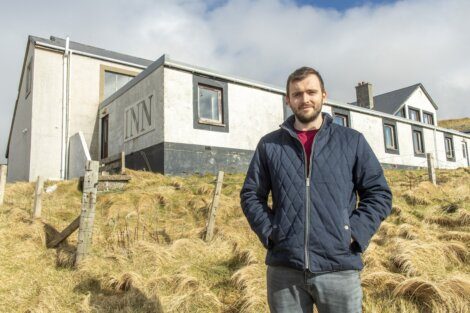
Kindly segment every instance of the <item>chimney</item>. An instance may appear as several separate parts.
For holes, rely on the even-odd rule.
[[[357,86],[354,88],[356,88],[356,92],[357,104],[358,106],[370,109],[374,109],[374,103],[372,89],[372,84],[364,82],[359,82]]]

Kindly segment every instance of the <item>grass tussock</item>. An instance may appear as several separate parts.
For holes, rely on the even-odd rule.
[[[238,195],[243,182],[243,175],[225,174],[216,221],[215,235],[211,242],[203,241],[209,207],[212,201],[215,179],[214,175],[178,177],[169,177],[147,172],[128,171],[133,178],[124,191],[102,193],[98,195],[91,255],[77,268],[74,263],[77,240],[76,232],[56,248],[47,248],[47,244],[79,214],[81,194],[76,181],[46,182],[46,186],[57,184],[56,192],[43,195],[43,215],[41,220],[33,221],[31,217],[34,183],[7,184],[5,203],[0,209],[0,280],[0,312],[188,312],[255,313],[267,311],[264,250],[241,212]],[[394,195],[393,213],[380,227],[363,256],[362,282],[364,293],[364,312],[467,312],[470,305],[470,254],[470,171],[466,169],[437,171],[439,186],[427,183],[425,171],[385,171]]]

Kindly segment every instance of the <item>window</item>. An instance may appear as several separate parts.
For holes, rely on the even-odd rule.
[[[406,116],[405,111],[405,107],[403,107],[394,115],[405,118]]]
[[[465,160],[467,157],[467,146],[465,141],[461,143],[463,144],[462,145],[463,157]]]
[[[109,71],[105,71],[104,82],[104,99],[108,98],[111,95],[115,92],[122,87],[133,78],[133,76],[117,73]]]
[[[222,90],[218,88],[210,87],[211,86],[198,85],[198,123],[218,124],[222,124]]]
[[[420,113],[418,109],[409,108],[409,119],[420,122],[421,121],[420,117]]]
[[[415,156],[425,156],[425,150],[423,136],[423,132],[421,128],[419,128],[413,127],[412,132],[412,136],[414,152]]]
[[[105,65],[100,65],[100,95],[99,101],[101,102],[109,97],[126,84],[136,76],[139,72],[116,67],[113,67]]]
[[[344,109],[333,107],[332,108],[333,122],[336,124],[346,127],[350,127],[350,116],[349,111]]]
[[[455,153],[454,148],[452,135],[448,134],[445,134],[444,137],[445,141],[445,145],[446,157],[448,161],[455,161]]]
[[[26,94],[25,98],[27,98],[30,92],[31,92],[32,80],[32,60],[29,61],[26,72]]]
[[[423,113],[423,122],[427,124],[434,125],[433,113],[432,115],[432,113],[424,112]]]
[[[385,148],[385,150],[388,153],[399,154],[398,140],[397,139],[396,122],[387,120],[383,122]]]
[[[348,125],[348,117],[344,115],[340,114],[335,114],[334,117],[334,123],[339,125],[347,127]]]
[[[193,127],[196,129],[202,129],[211,131],[228,132],[229,130],[228,120],[227,93],[227,83],[216,80],[193,75]]]

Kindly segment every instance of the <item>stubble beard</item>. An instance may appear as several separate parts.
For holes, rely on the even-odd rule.
[[[321,113],[322,104],[322,102],[318,108],[314,107],[313,108],[313,112],[304,114],[301,111],[301,109],[295,111],[294,114],[297,120],[302,123],[305,124],[311,123],[312,122],[316,120]]]

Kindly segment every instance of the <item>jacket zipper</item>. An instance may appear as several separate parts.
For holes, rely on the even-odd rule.
[[[313,164],[313,153],[316,140],[319,133],[322,128],[325,122],[324,120],[322,124],[316,134],[313,141],[310,155],[309,162],[307,163],[307,157],[305,149],[302,143],[297,135],[293,136],[287,128],[286,129],[291,135],[293,137],[300,143],[304,155],[305,165],[305,171],[304,171],[306,178],[306,202],[305,209],[306,207],[305,224],[304,248],[305,268],[307,270],[309,270],[309,255],[308,251],[309,237],[309,210],[310,204],[309,206],[310,198],[310,178],[312,170]],[[311,165],[307,168],[307,164]]]

